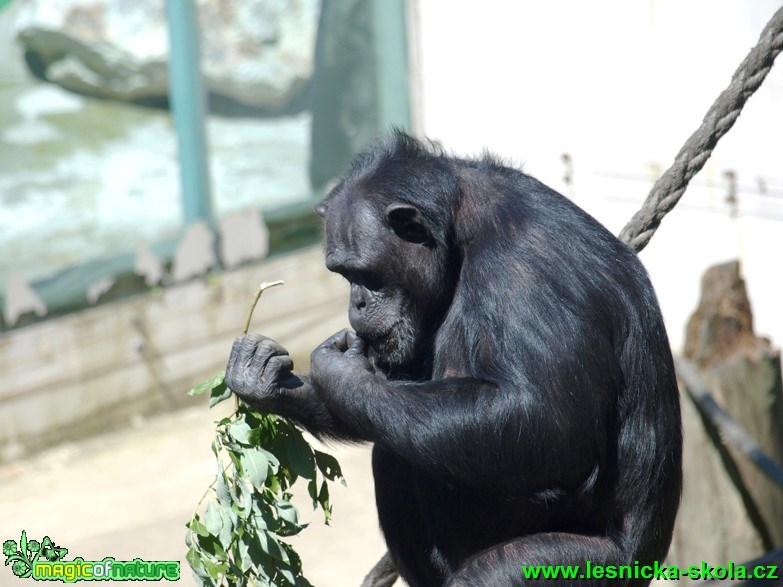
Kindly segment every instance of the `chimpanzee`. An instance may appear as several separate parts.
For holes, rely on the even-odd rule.
[[[250,405],[291,418],[318,437],[374,442],[372,460],[379,520],[390,553],[403,578],[413,587],[458,586],[500,587],[526,585],[522,565],[647,565],[666,556],[681,489],[681,431],[678,392],[668,340],[653,289],[637,256],[583,210],[537,180],[490,157],[466,159],[445,155],[440,149],[398,131],[360,153],[345,176],[315,211],[325,219],[326,267],[350,281],[349,319],[354,330],[336,333],[312,352],[310,375],[294,375],[290,357],[281,345],[257,334],[238,338],[233,347],[226,374],[227,385]],[[590,585],[643,585],[646,581],[590,581]],[[535,583],[543,585],[583,584],[561,579]]]

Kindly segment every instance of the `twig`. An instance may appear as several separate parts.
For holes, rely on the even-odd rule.
[[[248,332],[253,314],[257,304],[263,292],[267,289],[275,286],[284,284],[284,281],[275,281],[270,283],[262,282],[254,297],[252,304],[249,311],[243,332],[246,335]]]

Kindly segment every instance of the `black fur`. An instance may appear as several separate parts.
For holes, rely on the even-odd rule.
[[[349,316],[356,333],[338,332],[313,352],[310,375],[295,376],[284,348],[260,336],[241,337],[235,344],[227,372],[228,385],[249,403],[291,417],[318,436],[374,442],[373,463],[379,519],[391,554],[404,579],[413,587],[523,585],[522,564],[648,564],[664,558],[670,542],[681,487],[681,435],[678,393],[668,341],[653,289],[637,256],[583,210],[533,178],[488,157],[478,160],[452,158],[399,132],[359,155],[346,176],[317,210],[326,220],[326,263],[352,282]]]

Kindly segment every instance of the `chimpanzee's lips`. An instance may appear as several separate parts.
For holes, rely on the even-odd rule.
[[[387,329],[379,333],[371,333],[356,331],[356,334],[361,338],[365,340],[368,344],[372,346],[387,339],[395,330],[402,321],[398,320]]]

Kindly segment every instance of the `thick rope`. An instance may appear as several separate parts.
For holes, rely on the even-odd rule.
[[[759,87],[772,67],[774,60],[783,48],[783,8],[781,8],[773,16],[763,31],[757,44],[743,61],[735,72],[729,85],[720,95],[707,112],[701,125],[684,144],[671,167],[658,179],[641,208],[621,231],[619,238],[637,252],[641,251],[649,242],[664,216],[673,209],[682,196],[690,181],[702,168],[711,155],[718,141],[734,124],[747,100]]]
[[[395,583],[399,576],[394,564],[388,552],[387,552],[372,569],[365,578],[360,587],[390,587]]]
[[[735,72],[729,85],[719,96],[707,112],[700,127],[692,134],[681,149],[671,167],[657,180],[641,209],[631,218],[618,237],[638,253],[649,243],[664,216],[673,209],[684,193],[690,181],[701,169],[709,158],[718,142],[732,127],[749,97],[758,89],[770,70],[775,59],[783,48],[783,8],[780,8],[773,16],[762,32],[758,42]],[[387,552],[365,578],[361,587],[390,587],[399,577]]]

